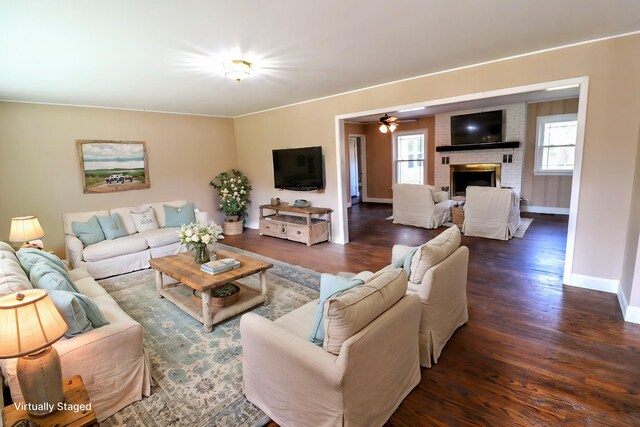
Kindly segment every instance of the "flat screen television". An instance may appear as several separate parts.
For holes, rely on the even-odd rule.
[[[322,151],[321,146],[309,147],[286,149],[277,149],[272,151],[273,155],[274,178],[275,188],[302,191],[310,191],[324,188],[324,173]]]
[[[502,109],[493,111],[484,112],[453,116],[451,116],[451,145],[479,144],[483,143],[502,142],[503,113]]]

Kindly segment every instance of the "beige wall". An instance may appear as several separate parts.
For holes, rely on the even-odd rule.
[[[640,36],[635,35],[548,52],[420,78],[242,117],[234,119],[239,166],[256,183],[249,221],[256,227],[258,217],[257,204],[268,201],[274,193],[270,149],[308,145],[322,145],[325,153],[327,184],[326,192],[307,196],[314,204],[338,208],[335,116],[345,114],[506,88],[583,76],[590,77],[581,188],[576,227],[574,273],[594,277],[620,280],[631,204],[640,114]],[[616,202],[616,209],[612,211],[610,203],[603,203],[603,193]],[[283,193],[285,199],[299,198],[301,193]]]
[[[393,154],[392,137],[390,133],[384,134],[380,132],[378,123],[365,126],[366,143],[367,147],[366,152],[367,156],[366,161],[367,167],[367,171],[374,171],[367,174],[367,197],[381,199],[392,199],[392,193],[391,186],[393,182],[392,171]],[[397,132],[407,131],[419,129],[427,129],[427,159],[426,163],[427,167],[427,183],[433,185],[434,179],[435,137],[435,116],[421,117],[414,122],[404,122],[399,125]]]
[[[561,100],[527,104],[527,122],[525,152],[523,168],[523,176],[521,197],[528,200],[528,206],[545,207],[569,208],[572,182],[572,176],[558,176],[534,175],[535,152],[537,137],[537,118],[542,116],[577,113],[578,109],[578,98]]]
[[[136,205],[146,202],[168,201],[180,198],[192,200],[203,210],[208,211],[213,219],[219,218],[214,202],[215,193],[209,182],[215,175],[236,165],[233,122],[229,119],[169,114],[0,102],[0,240],[8,240],[10,220],[14,216],[32,214],[38,216],[46,234],[43,240],[47,249],[53,249],[59,256],[64,254],[62,223],[62,213]],[[101,194],[84,194],[76,145],[76,139],[133,140],[146,141],[151,188]]]
[[[632,207],[629,216],[625,256],[623,263],[623,269],[621,283],[621,287],[628,303],[633,306],[640,307],[640,207],[640,131],[639,129],[638,148],[635,160],[636,164],[632,195],[631,199]]]

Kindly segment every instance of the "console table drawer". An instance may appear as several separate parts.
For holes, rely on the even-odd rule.
[[[309,232],[307,227],[298,225],[288,224],[287,227],[287,239],[303,243],[307,243],[309,236]]]
[[[287,225],[277,221],[265,220],[260,220],[260,234],[275,237],[284,238],[284,239],[288,238],[287,229]]]

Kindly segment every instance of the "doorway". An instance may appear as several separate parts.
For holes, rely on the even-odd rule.
[[[363,160],[364,139],[364,135],[354,135],[350,134],[348,138],[348,154],[349,176],[349,204],[354,205],[362,202],[363,198],[365,177],[365,168]]]

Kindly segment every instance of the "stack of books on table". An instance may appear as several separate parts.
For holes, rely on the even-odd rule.
[[[240,262],[234,258],[225,258],[223,259],[211,261],[201,265],[200,269],[204,272],[213,275],[221,273],[236,268],[240,267]]]

